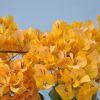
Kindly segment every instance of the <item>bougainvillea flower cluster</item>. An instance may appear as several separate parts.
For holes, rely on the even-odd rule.
[[[0,100],[40,100],[40,96],[38,92],[40,90],[45,90],[53,87],[54,85],[56,91],[60,96],[63,100],[70,100],[74,98],[75,97],[79,100],[91,100],[93,95],[95,95],[100,88],[98,84],[98,80],[100,79],[100,16],[97,16],[98,23],[98,27],[95,27],[93,21],[89,20],[88,20],[84,22],[76,22],[76,21],[70,24],[64,21],[60,20],[55,21],[52,27],[51,31],[42,32],[38,29],[33,29],[31,28],[22,30],[18,27],[14,21],[12,16],[7,16],[9,17],[1,17],[0,20]],[[17,56],[15,55],[19,55],[22,57],[19,59],[13,59]]]

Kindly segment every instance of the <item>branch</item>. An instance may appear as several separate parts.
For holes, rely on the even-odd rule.
[[[0,51],[0,53],[27,53],[29,51]]]

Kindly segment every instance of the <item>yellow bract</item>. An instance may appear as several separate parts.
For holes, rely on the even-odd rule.
[[[10,72],[10,67],[6,64],[0,59],[0,89],[1,87],[0,92],[0,96],[3,96],[5,92],[4,89],[9,83],[11,75]]]
[[[51,74],[50,73],[45,67],[46,66],[39,64],[34,65],[34,69],[33,67],[32,69],[34,73],[34,79],[35,77],[37,87],[41,89],[44,88],[42,89],[47,89],[51,87],[52,87],[52,86],[54,82],[53,75]]]
[[[74,95],[72,90],[71,85],[66,86],[64,85],[59,85],[55,88],[56,90],[63,100],[71,100],[72,99]]]

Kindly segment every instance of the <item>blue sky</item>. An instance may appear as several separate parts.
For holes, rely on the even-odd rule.
[[[81,21],[83,21],[89,19],[94,20],[96,23],[96,15],[99,14],[100,14],[100,0],[0,0],[0,16],[4,16],[13,15],[20,28],[25,29],[23,28],[27,28],[31,26],[34,28],[38,28],[42,30],[42,31],[51,30],[52,24],[55,20],[60,19],[62,19],[70,23],[76,20]]]
[[[62,19],[70,23],[77,20],[80,21],[84,21],[90,19],[94,21],[97,26],[96,15],[100,14],[100,0],[0,0],[0,17],[2,16],[6,16],[10,15],[14,16],[15,20],[20,28],[23,29],[27,28],[31,26],[34,28],[38,28],[42,31],[51,30],[53,22],[58,19]],[[46,98],[46,100],[49,100],[45,92],[42,92],[45,94]],[[100,99],[100,95],[98,95],[99,97]]]

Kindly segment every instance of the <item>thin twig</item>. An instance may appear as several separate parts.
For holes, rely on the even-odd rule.
[[[6,62],[9,62],[17,56],[19,54],[17,54],[13,56]]]
[[[27,53],[27,51],[0,51],[0,53]]]

